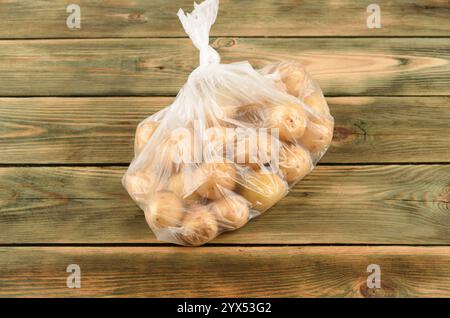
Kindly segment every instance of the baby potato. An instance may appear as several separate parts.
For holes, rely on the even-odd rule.
[[[206,121],[209,127],[213,127],[215,126],[222,125],[230,120],[234,119],[237,113],[239,107],[230,105],[225,106],[219,106],[222,105],[220,103],[218,108],[217,108],[213,111],[209,111],[205,113]]]
[[[222,109],[223,110],[225,119],[230,119],[235,117],[239,106],[223,106]]]
[[[146,120],[142,122],[137,126],[135,137],[135,155],[138,156],[152,136],[159,124],[159,122],[151,120]]]
[[[211,127],[205,130],[205,140],[208,142],[214,143],[219,142],[223,144],[226,144],[234,141],[235,136],[235,132],[234,129],[232,129],[222,126],[218,126],[214,127]]]
[[[221,126],[207,128],[205,132],[204,145],[204,154],[206,149],[208,149],[207,154],[210,156],[226,158],[228,148],[234,145],[236,134],[234,129]]]
[[[222,87],[223,88],[219,88],[214,97],[214,101],[211,101],[211,105],[208,105],[211,110],[205,113],[206,120],[207,126],[212,127],[222,125],[226,125],[235,118],[239,108],[243,102],[236,93]]]
[[[191,162],[193,158],[194,144],[194,139],[192,129],[186,128],[178,132],[173,132],[172,136],[167,137],[160,142],[158,146],[156,146],[153,152],[148,154],[148,157],[145,163],[147,168],[157,171],[162,171],[167,174],[171,174],[175,172],[181,171],[187,162]]]
[[[150,182],[142,172],[135,172],[131,174],[125,174],[122,180],[122,182],[125,187],[129,192],[131,196],[134,196],[135,194],[148,193],[150,189]]]
[[[308,75],[305,70],[303,66],[299,63],[295,61],[286,61],[282,62],[271,64],[259,71],[264,75],[278,75],[282,83],[281,88],[287,92],[287,93],[296,97],[301,98],[305,91],[307,86]],[[279,86],[278,80],[274,83]]]
[[[300,63],[293,61],[288,61],[270,65],[261,71],[264,75],[278,74],[282,82],[287,93],[300,99],[318,114],[322,116],[329,115],[329,109],[326,101],[319,86],[309,75]]]
[[[255,169],[257,169],[270,162],[273,157],[277,157],[281,147],[280,141],[268,132],[263,130],[259,130],[252,136],[247,134],[242,136],[238,135],[235,150],[235,162],[239,164],[246,164]]]
[[[277,128],[279,131],[279,136],[281,140],[290,142],[294,141],[299,138],[304,134],[307,123],[307,116],[301,106],[294,103],[285,103],[287,104],[278,105],[274,106],[269,109],[269,114],[267,118],[268,122],[268,126],[271,128]]]
[[[303,100],[305,104],[311,108],[316,114],[322,117],[328,117],[330,114],[328,105],[320,89],[320,88],[317,87],[317,89],[309,95],[305,97],[304,98]]]
[[[245,199],[251,203],[251,208],[255,209],[262,213],[275,204],[287,194],[288,188],[287,184],[276,174],[267,171],[253,171],[243,176],[242,175],[241,194]]]
[[[321,124],[313,122],[311,119],[308,124],[304,134],[300,140],[300,143],[308,149],[313,156],[319,155],[328,148],[331,143],[333,135],[333,121],[321,121]]]
[[[327,115],[329,114],[328,110],[328,106],[326,101],[324,97],[320,96],[319,93],[315,92],[306,97],[302,100],[306,103],[305,104],[312,108],[317,114],[323,116],[323,115]]]
[[[179,170],[180,164],[176,164],[173,159],[174,157],[174,148],[172,144],[167,140],[162,140],[155,148],[151,153],[146,154],[147,156],[144,161],[142,161],[143,168],[149,170],[158,171],[162,174],[169,175]]]
[[[181,172],[173,175],[169,178],[168,185],[168,189],[184,200],[189,201],[198,201],[202,199],[195,191],[196,186],[195,185],[195,179],[193,179],[194,174],[190,172]]]
[[[172,161],[176,167],[178,172],[184,165],[186,163],[192,162],[194,155],[195,148],[194,146],[195,142],[194,133],[193,129],[184,128],[177,131],[173,131],[168,142],[168,146],[170,149],[170,153]]]
[[[236,173],[236,169],[233,164],[229,163],[204,163],[199,169],[198,174],[199,172],[198,178],[201,178],[202,183],[197,189],[197,193],[203,197],[209,199],[216,200],[222,197],[227,193],[235,187]]]
[[[145,215],[146,219],[150,226],[159,229],[169,227],[175,227],[180,226],[182,220],[184,216],[183,205],[181,200],[175,193],[168,191],[158,191],[152,199],[150,203],[145,211]]]
[[[182,224],[182,233],[181,237],[184,242],[189,245],[194,246],[199,246],[204,244],[210,241],[216,237],[218,233],[218,226],[217,222],[215,218],[210,212],[206,206],[197,205],[193,207],[187,214]]]
[[[307,74],[302,66],[298,63],[292,63],[289,68],[285,69],[280,72],[281,79],[284,84],[286,88],[287,93],[296,97],[299,98],[304,94],[306,87],[307,78]]]
[[[159,181],[153,173],[142,170],[138,170],[133,172],[129,172],[125,174],[122,180],[122,183],[127,190],[131,197],[139,204],[146,204],[150,200],[153,193],[159,185]]]
[[[248,203],[242,196],[235,194],[230,194],[221,199],[210,204],[211,211],[215,216],[220,226],[227,230],[232,230],[237,229],[243,226],[248,222],[249,218],[249,208]]]
[[[282,149],[280,153],[279,167],[286,181],[291,184],[299,180],[309,173],[313,168],[312,160],[309,152],[299,145],[288,145]]]
[[[240,107],[245,104],[248,99],[248,97],[244,95],[237,90],[233,88],[229,87],[219,87],[216,92],[215,97],[215,101],[221,108],[225,110],[225,113],[229,116],[233,117],[238,107]]]
[[[247,124],[248,126],[256,128],[257,127],[261,127],[267,116],[267,108],[270,103],[266,101],[261,101],[258,103],[251,103],[243,105],[238,108],[236,115],[236,119]]]
[[[236,115],[239,108],[239,106],[238,105],[228,104],[220,104],[219,102],[220,108],[220,112],[214,115],[218,118],[218,119],[226,121],[227,120],[235,118]]]

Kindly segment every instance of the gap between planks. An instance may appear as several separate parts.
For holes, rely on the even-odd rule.
[[[222,35],[217,35],[210,37],[210,41],[219,38],[223,38],[227,37],[247,39],[397,39],[430,39],[450,39],[450,36],[375,36],[377,35],[371,36],[285,36],[281,35],[275,36],[248,36],[224,34]],[[51,37],[29,38],[0,38],[0,42],[11,41],[27,41],[70,40],[113,40],[136,39],[189,39],[189,36],[154,36],[148,37],[130,36],[128,37],[69,37],[71,38],[63,37]]]
[[[370,247],[446,247],[450,247],[450,244],[416,244],[398,243],[392,244],[350,243],[331,243],[327,244],[323,243],[249,243],[239,243],[227,242],[225,243],[208,243],[202,246],[193,248],[199,249],[209,247]],[[0,248],[5,247],[53,247],[103,247],[107,248],[135,247],[178,247],[183,248],[183,246],[176,245],[171,243],[158,242],[152,243],[74,243],[40,243],[12,243],[0,244]],[[188,248],[192,247],[184,247]]]
[[[17,168],[24,167],[22,168],[45,167],[113,167],[128,167],[131,162],[121,162],[117,163],[0,163],[0,168]],[[318,166],[359,166],[363,167],[377,165],[382,166],[395,165],[406,166],[413,165],[411,166],[434,165],[450,165],[450,162],[444,161],[442,162],[355,162],[351,163],[337,162],[327,162],[323,163],[319,162],[315,165]]]

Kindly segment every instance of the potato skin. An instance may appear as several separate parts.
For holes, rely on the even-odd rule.
[[[203,197],[212,200],[216,200],[222,197],[227,193],[234,189],[235,185],[236,175],[236,169],[234,164],[228,163],[203,163],[199,169],[200,178],[204,180],[202,184],[197,188],[197,193]]]
[[[142,122],[137,126],[135,137],[135,155],[138,156],[142,151],[149,140],[159,125],[159,122],[150,120],[146,120]]]
[[[263,213],[264,212],[275,204],[287,194],[288,188],[287,184],[276,173],[260,171],[252,171],[243,176],[242,177],[242,183],[240,186],[241,194],[247,201],[251,203],[251,208]]]
[[[204,244],[210,241],[215,238],[218,234],[218,226],[217,222],[215,218],[211,213],[206,206],[196,205],[198,206],[193,206],[187,214],[182,224],[182,240],[188,245],[195,246],[199,246]]]
[[[289,61],[284,61],[268,65],[259,71],[264,75],[271,75],[276,74],[279,76],[279,80],[277,79],[275,83],[276,85],[289,94],[294,96],[298,98],[301,98],[305,92],[308,78],[308,75],[305,70],[301,63],[300,63],[293,60]]]
[[[236,194],[230,194],[221,199],[210,204],[210,208],[213,214],[216,218],[220,226],[225,230],[232,230],[237,229],[243,226],[248,222],[249,218],[249,205],[247,201],[241,196]]]
[[[145,165],[145,169],[149,169],[157,172],[163,175],[170,175],[174,173],[182,171],[185,166],[185,163],[191,162],[193,158],[194,144],[193,130],[187,128],[182,130],[182,133],[174,134],[174,136],[164,136],[157,146],[153,150],[152,152],[145,153],[146,157]]]
[[[215,115],[221,119],[231,119],[235,117],[240,106],[241,106],[246,102],[234,91],[228,88],[222,87],[217,90],[215,97],[215,101],[222,111],[218,114]]]
[[[209,156],[216,157],[224,161],[227,159],[227,148],[235,144],[236,136],[235,130],[231,128],[223,126],[217,126],[206,129],[205,134],[205,139],[203,143],[204,150],[203,148],[204,153],[206,152]]]
[[[322,117],[329,117],[330,115],[328,105],[324,97],[321,92],[322,91],[314,91],[314,92],[307,96],[303,99],[303,102],[313,110],[318,115]]]
[[[330,146],[333,136],[333,121],[316,121],[310,120],[306,128],[304,135],[298,141],[307,149],[308,149],[313,156],[319,156]]]
[[[307,116],[301,105],[296,104],[292,103],[285,103],[287,104],[278,105],[269,108],[267,117],[268,123],[268,127],[275,128],[279,130],[279,138],[283,141],[289,142],[293,142],[303,136],[306,128],[307,122]]]
[[[251,167],[255,170],[257,170],[266,164],[270,162],[273,157],[278,157],[281,146],[281,142],[276,138],[270,134],[269,130],[267,131],[257,131],[253,137],[247,135],[243,136],[237,136],[237,139],[234,156],[235,157],[234,162],[247,165]]]
[[[312,159],[308,151],[299,145],[287,145],[281,150],[280,154],[280,158],[279,165],[281,172],[288,184],[292,184],[303,178],[307,174],[313,169]]]
[[[305,90],[307,78],[307,74],[302,66],[298,63],[293,63],[290,67],[280,74],[281,75],[281,79],[285,86],[286,90],[289,94],[299,98],[303,95]]]
[[[158,191],[152,199],[150,203],[145,211],[145,215],[146,219],[150,226],[158,229],[170,227],[179,227],[184,216],[183,205],[181,199],[177,195],[172,192],[168,191]]]
[[[161,183],[154,173],[150,171],[140,169],[140,170],[126,173],[122,179],[122,183],[127,190],[130,196],[140,205],[146,205],[151,199],[154,192],[161,188]]]
[[[176,173],[171,176],[168,181],[168,187],[167,185],[168,190],[176,194],[177,196],[185,201],[198,201],[202,198],[196,193],[194,188],[191,193],[188,188],[189,182],[192,181],[193,173],[181,172],[180,173]]]

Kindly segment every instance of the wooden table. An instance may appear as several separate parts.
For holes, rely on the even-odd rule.
[[[314,171],[296,186],[292,193],[266,214],[250,222],[244,229],[223,235],[202,249],[179,247],[157,242],[147,226],[142,213],[123,189],[119,181],[132,157],[134,130],[139,121],[170,103],[198,62],[198,53],[185,35],[175,14],[179,6],[190,11],[192,0],[40,1],[0,1],[0,207],[0,296],[256,296],[450,296],[450,5],[447,0],[423,1],[416,0],[380,1],[382,29],[369,29],[366,24],[368,1],[267,0],[261,1],[222,0],[218,20],[212,31],[212,42],[225,63],[248,60],[257,68],[278,59],[301,60],[322,86],[336,121],[333,145]],[[80,3],[82,22],[79,31],[66,28],[66,5],[71,2]],[[66,287],[68,264],[79,264],[81,271],[81,289]],[[368,265],[377,263],[381,270],[381,289],[367,287]]]

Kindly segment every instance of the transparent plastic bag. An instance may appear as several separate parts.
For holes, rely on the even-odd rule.
[[[245,225],[252,218],[264,212],[284,197],[292,186],[309,173],[331,143],[333,128],[333,119],[320,89],[297,62],[282,62],[271,64],[256,72],[248,62],[221,64],[219,55],[209,44],[209,31],[217,16],[218,0],[207,0],[199,5],[195,4],[193,13],[187,15],[180,9],[178,15],[186,32],[200,52],[200,66],[193,71],[171,105],[141,122],[137,127],[135,139],[135,156],[122,180],[124,186],[132,198],[143,210],[148,224],[159,240],[183,245],[196,246],[207,243],[223,232],[237,229]]]

